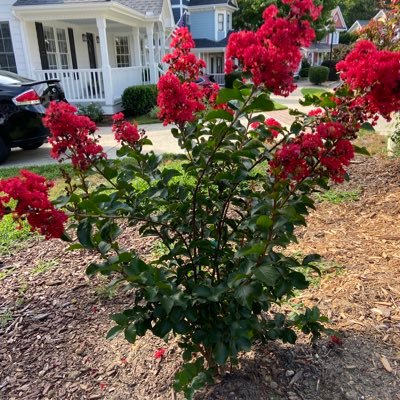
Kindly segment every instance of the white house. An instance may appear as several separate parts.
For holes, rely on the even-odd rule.
[[[56,78],[60,79],[68,100],[74,103],[97,102],[102,104],[105,112],[112,113],[118,108],[123,90],[129,86],[156,82],[161,72],[161,60],[166,50],[165,40],[175,25],[170,0],[0,0],[0,69],[6,69],[37,80]]]
[[[341,11],[338,5],[331,13],[331,17],[333,24],[334,30],[326,36],[321,40],[312,44],[309,49],[303,49],[306,57],[312,66],[320,65],[325,59],[329,59],[329,55],[334,47],[336,47],[339,43],[339,33],[347,31],[347,27],[345,22]]]
[[[189,27],[196,45],[195,54],[204,60],[207,65],[206,73],[212,74],[219,84],[224,84],[224,75],[225,53],[229,35],[232,30],[232,15],[238,8],[236,0],[171,0],[172,8],[176,22]]]
[[[348,30],[348,33],[356,33],[359,31],[371,21],[368,20],[356,20]]]

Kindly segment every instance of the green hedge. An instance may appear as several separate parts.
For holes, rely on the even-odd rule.
[[[143,85],[139,86],[132,86],[125,89],[122,95],[122,103],[124,110],[127,115],[138,116],[145,115],[149,113],[156,105],[157,99],[157,89],[156,85]]]
[[[329,68],[324,66],[318,66],[316,67],[311,67],[309,70],[309,79],[311,83],[318,85],[326,81],[327,81],[329,74]]]
[[[301,68],[299,72],[299,76],[305,78],[309,76],[309,67],[303,67],[305,68]]]
[[[337,81],[339,78],[336,68],[337,61],[335,60],[326,60],[321,63],[321,66],[324,66],[329,68],[329,72],[328,79],[330,81]]]

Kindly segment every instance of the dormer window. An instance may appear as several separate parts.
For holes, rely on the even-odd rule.
[[[224,31],[224,14],[222,13],[218,13],[218,31]]]

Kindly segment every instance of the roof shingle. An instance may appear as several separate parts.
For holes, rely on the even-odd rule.
[[[163,0],[113,0],[123,5],[133,9],[145,15],[148,13],[153,13],[153,15],[157,15],[161,14],[163,4]],[[17,0],[14,4],[14,6],[35,6],[46,5],[69,4],[73,4],[82,3],[86,4],[93,3],[106,3],[110,0]]]

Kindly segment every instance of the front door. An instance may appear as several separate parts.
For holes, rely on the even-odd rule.
[[[95,51],[94,37],[92,33],[86,33],[87,43],[89,59],[90,68],[92,69],[96,69],[97,67]]]

